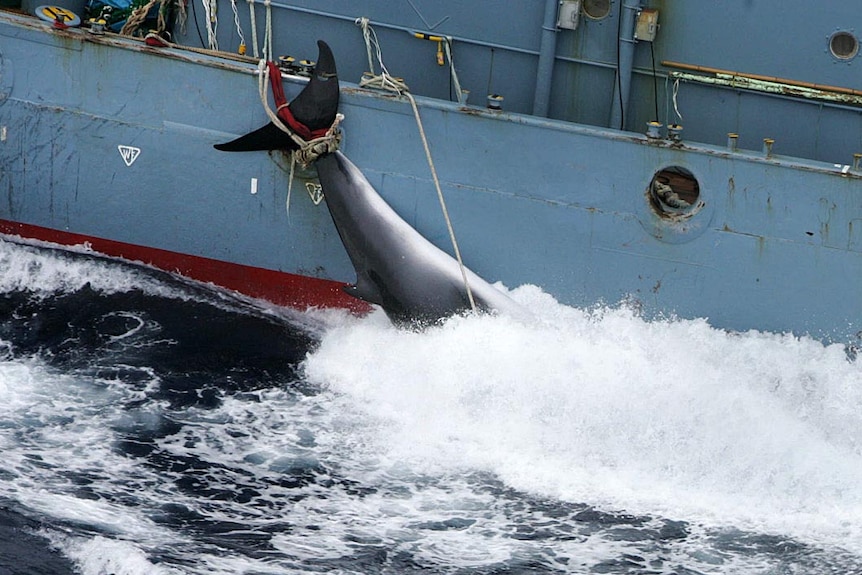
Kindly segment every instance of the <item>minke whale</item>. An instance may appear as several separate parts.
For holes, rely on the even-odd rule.
[[[381,307],[393,323],[401,327],[424,327],[447,317],[471,310],[463,275],[456,260],[430,242],[398,215],[377,192],[357,167],[342,152],[335,152],[318,158],[316,165],[326,204],[357,275],[356,283],[346,287],[345,291],[353,296]],[[529,317],[528,312],[505,294],[471,271],[466,270],[468,284],[477,308],[482,311],[510,315],[521,319]]]
[[[399,216],[376,191],[357,167],[340,151],[319,157],[315,163],[327,207],[357,275],[356,282],[344,289],[352,296],[381,307],[394,324],[403,327],[421,328],[440,320],[472,309],[460,266],[453,258],[427,240]],[[318,40],[319,55],[315,70],[308,84],[289,105],[284,105],[280,73],[271,67],[270,77],[279,117],[306,141],[326,132],[335,120],[339,102],[339,87],[335,61],[329,46]],[[297,150],[297,144],[275,124],[271,123],[230,142],[214,145],[217,150],[230,151]],[[530,317],[523,308],[470,270],[466,270],[467,280],[477,309],[487,312],[498,312],[522,318]]]
[[[318,59],[310,80],[297,97],[285,106],[280,72],[275,65],[271,64],[270,76],[279,118],[306,141],[323,135],[333,125],[338,109],[340,92],[335,61],[331,50],[325,42],[318,40]],[[276,125],[271,122],[260,128],[229,142],[213,145],[217,150],[233,152],[272,150],[283,150],[290,151],[298,148],[297,144]]]

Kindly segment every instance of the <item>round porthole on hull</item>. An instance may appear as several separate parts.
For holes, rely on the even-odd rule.
[[[595,20],[600,20],[605,18],[609,15],[611,6],[610,0],[584,0],[582,7],[584,14],[589,18]]]
[[[651,180],[648,192],[648,197],[653,208],[659,216],[670,218],[684,217],[697,210],[702,203],[700,199],[700,187],[698,181],[690,171],[678,166],[671,166],[657,171]]]
[[[843,61],[851,60],[858,54],[859,48],[859,43],[857,38],[851,33],[847,31],[837,31],[830,36],[829,43],[829,49],[832,55],[836,58]]]
[[[654,172],[647,185],[639,211],[639,219],[644,228],[657,239],[670,243],[682,243],[687,242],[699,236],[707,229],[712,217],[712,206],[706,201],[698,178],[688,169],[681,166],[673,165],[663,167]]]

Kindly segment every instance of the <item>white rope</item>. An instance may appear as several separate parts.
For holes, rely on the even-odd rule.
[[[382,61],[382,55],[377,38],[368,18],[362,17],[354,22],[362,29],[369,61],[370,72],[360,81],[360,86],[372,86],[397,92],[400,95],[406,96],[410,103],[412,108],[438,197],[462,277],[470,305],[473,312],[477,309],[455,234],[442,191],[427,139],[416,102],[403,80],[391,76]],[[372,50],[375,55],[381,71],[381,74],[375,74],[374,63],[372,59]]]
[[[421,120],[418,108],[412,95],[409,91],[404,93],[410,101],[421,137],[426,156],[443,213],[458,264],[461,272],[469,302],[472,310],[476,312],[476,306],[470,285],[467,276],[466,271],[456,238],[454,230],[442,192],[435,166],[431,154],[429,146]]]
[[[273,61],[272,50],[272,13],[271,0],[264,0],[265,10],[265,28],[262,48],[259,48],[257,29],[255,6],[255,0],[247,0],[249,5],[250,17],[250,23],[252,31],[252,53],[255,58],[264,58],[269,61]]]
[[[678,100],[677,100],[679,89],[680,81],[678,78],[674,81],[673,88],[672,98],[673,106],[674,110],[677,117],[677,124],[681,124],[683,119],[682,115],[679,110],[678,105]]]
[[[264,3],[266,11],[266,26],[264,40],[263,53],[265,58],[270,61],[273,61],[272,46],[272,38],[273,34],[272,21],[272,13],[271,0],[264,0]]]
[[[261,103],[268,118],[280,130],[289,136],[300,149],[293,151],[293,157],[304,166],[308,166],[321,155],[336,151],[341,142],[341,131],[338,126],[344,118],[344,114],[336,114],[332,124],[323,136],[306,141],[284,124],[275,112],[270,108],[265,86],[269,83],[269,68],[266,64],[266,60],[261,59],[257,65],[258,81],[257,85]]]
[[[457,101],[462,104],[464,103],[463,98],[463,93],[453,60],[451,48],[451,40],[447,37],[444,43],[445,51],[449,64],[451,76],[455,90]]]
[[[231,6],[234,18],[234,22],[238,35],[240,39],[240,44],[238,52],[241,54],[245,54],[246,46],[245,38],[243,32],[240,22],[236,0],[231,0]]]
[[[369,74],[364,74],[359,83],[360,87],[369,87],[390,90],[400,94],[409,93],[409,89],[403,79],[399,78],[395,78],[385,73],[377,75]]]
[[[205,12],[208,48],[212,50],[218,50],[218,45],[216,36],[218,23],[216,12],[217,9],[215,0],[202,0],[203,7]]]
[[[295,171],[295,167],[296,161],[295,157],[292,153],[291,156],[290,169],[288,187],[285,206],[286,210],[286,214],[288,219],[288,223],[290,223],[290,203]]]
[[[255,5],[255,0],[247,0],[249,7],[250,17],[250,21],[252,37],[252,44],[253,56],[256,58],[260,58],[260,54],[258,45],[257,30],[256,22]]]
[[[258,66],[258,86],[260,99],[265,111],[271,122],[284,132],[288,134],[297,145],[301,145],[305,142],[284,124],[274,111],[270,108],[266,88],[269,78],[269,68],[265,59],[260,59]]]
[[[371,74],[375,74],[375,69],[374,62],[372,58],[372,46],[375,51],[379,63],[382,69],[382,72],[387,72],[382,62],[382,56],[377,39],[376,34],[370,24],[368,17],[359,17],[354,23],[362,28],[363,36],[366,46],[367,55],[369,64],[369,70]]]

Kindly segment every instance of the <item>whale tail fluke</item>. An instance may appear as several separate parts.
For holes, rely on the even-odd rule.
[[[334,57],[327,43],[318,40],[318,60],[309,82],[296,98],[287,105],[283,94],[280,72],[276,66],[270,63],[270,78],[279,119],[301,137],[307,140],[324,132],[332,126],[338,110],[340,92]],[[275,124],[271,122],[255,130],[226,143],[215,144],[214,148],[221,151],[234,152],[281,150],[296,150],[298,146],[291,137]]]

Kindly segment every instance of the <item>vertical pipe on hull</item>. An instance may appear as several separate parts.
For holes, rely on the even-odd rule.
[[[533,108],[533,115],[546,117],[548,114],[556,49],[556,23],[559,0],[546,0],[538,65]]]
[[[637,16],[641,7],[640,0],[624,0],[620,16],[621,20],[618,42],[618,69],[614,85],[614,94],[611,109],[611,115],[609,126],[616,129],[624,129],[624,113],[628,107],[634,56],[635,41],[634,34]]]

